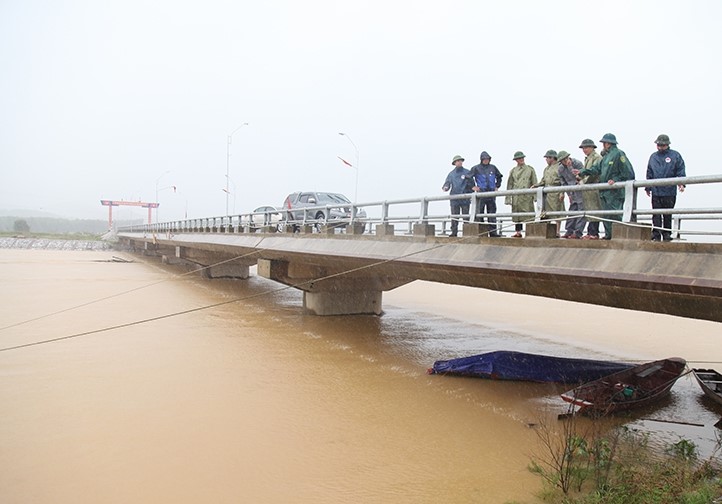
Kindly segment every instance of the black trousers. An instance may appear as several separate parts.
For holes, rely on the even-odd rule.
[[[476,213],[481,214],[485,213],[490,214],[495,214],[497,211],[496,198],[493,197],[489,198],[479,198],[479,206]],[[487,220],[490,225],[490,235],[497,235],[497,229],[496,225],[497,220],[496,217],[488,217]],[[483,221],[483,217],[480,221]]]
[[[468,201],[458,200],[451,200],[451,215],[460,215],[464,214],[468,215],[470,206],[470,204]],[[451,236],[458,236],[458,228],[459,220],[463,220],[463,218],[458,218],[452,217],[451,224]]]
[[[666,214],[664,215],[652,215],[653,226],[652,237],[657,239],[666,238],[671,238],[671,232],[672,214]],[[670,209],[675,207],[676,201],[676,195],[670,196],[656,196],[652,195],[652,209]]]

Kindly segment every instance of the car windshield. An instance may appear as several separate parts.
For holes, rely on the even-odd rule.
[[[323,204],[350,204],[351,202],[344,196],[340,194],[330,193],[317,193],[317,202]]]

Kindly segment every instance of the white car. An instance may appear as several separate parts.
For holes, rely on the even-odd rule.
[[[295,192],[287,196],[281,209],[285,220],[296,228],[300,222],[312,223],[318,231],[328,222],[337,221],[350,221],[352,202],[344,194],[324,192]],[[362,208],[357,208],[355,219],[362,222],[366,220],[366,211]]]
[[[280,226],[282,219],[282,214],[276,207],[268,205],[260,206],[253,210],[251,217],[251,222],[254,227],[261,227],[274,226],[280,231],[282,230]]]

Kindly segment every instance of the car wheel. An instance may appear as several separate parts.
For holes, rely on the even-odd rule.
[[[316,231],[317,232],[321,232],[322,228],[325,226],[327,221],[324,213],[319,211],[316,215],[315,218],[316,222],[314,226]]]

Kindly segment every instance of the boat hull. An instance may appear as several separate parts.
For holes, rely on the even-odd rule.
[[[563,400],[580,408],[580,412],[593,413],[597,415],[602,415],[635,409],[657,402],[669,394],[676,381],[683,373],[687,362],[683,359],[674,357],[640,365],[584,384],[560,395]]]
[[[699,369],[697,368],[692,370],[692,372],[705,395],[722,406],[722,374],[713,369]]]

